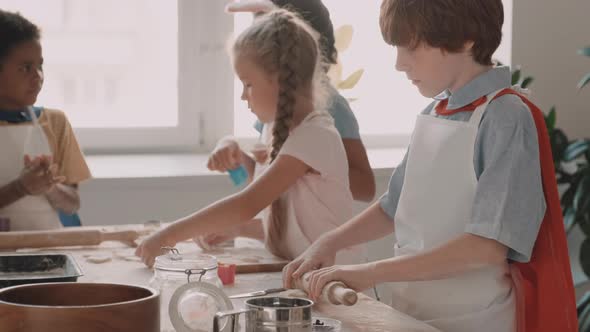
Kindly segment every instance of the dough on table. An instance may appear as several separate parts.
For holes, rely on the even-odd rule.
[[[85,255],[86,261],[90,263],[99,264],[105,263],[111,261],[112,259],[112,255],[110,254],[95,254],[91,255]]]

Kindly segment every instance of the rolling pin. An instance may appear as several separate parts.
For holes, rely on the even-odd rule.
[[[94,245],[98,245],[104,241],[118,241],[133,247],[138,246],[135,242],[139,235],[137,231],[128,230],[122,231],[107,231],[92,229],[80,229],[78,230],[59,230],[37,231],[24,231],[4,232],[0,233],[0,249],[38,248],[49,247],[77,246]]]
[[[343,282],[337,281],[332,281],[324,286],[321,296],[330,303],[336,305],[340,305],[351,306],[357,303],[358,297],[357,292],[352,289],[348,288]],[[295,281],[295,288],[300,289],[308,293],[309,287],[308,272],[299,279]]]
[[[279,262],[275,263],[263,263],[241,264],[236,264],[236,274],[262,273],[277,272],[281,272],[288,262]]]

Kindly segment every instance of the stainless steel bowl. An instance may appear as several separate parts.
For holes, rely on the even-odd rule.
[[[231,321],[232,331],[235,330],[235,320],[241,313],[245,313],[246,317],[246,332],[307,332],[312,331],[312,310],[313,302],[307,299],[299,298],[271,297],[258,298],[250,299],[245,302],[246,309],[221,312],[216,315],[214,321],[214,331],[219,332],[220,320],[229,318]]]

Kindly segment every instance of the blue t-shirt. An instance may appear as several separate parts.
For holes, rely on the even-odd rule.
[[[542,185],[537,130],[531,112],[519,97],[512,95],[504,95],[493,100],[488,106],[481,120],[475,144],[473,165],[478,181],[476,193],[474,200],[471,220],[466,227],[465,232],[496,240],[509,248],[508,258],[520,262],[529,261],[546,208]],[[469,104],[483,96],[511,86],[511,74],[508,67],[496,67],[482,74],[457,91],[450,97],[447,109],[456,109]],[[392,220],[395,216],[403,185],[407,160],[407,152],[405,158],[395,170],[391,177],[388,190],[381,198],[380,203],[382,208]],[[438,117],[456,121],[468,121],[473,113],[467,111],[453,114],[448,116],[436,115]],[[430,114],[436,102],[432,102],[421,114]]]
[[[356,118],[347,100],[334,88],[330,86],[330,101],[329,99],[327,110],[334,120],[334,124],[342,139],[353,139],[360,140],[359,126]],[[259,121],[255,121],[254,128],[261,134],[264,124]]]

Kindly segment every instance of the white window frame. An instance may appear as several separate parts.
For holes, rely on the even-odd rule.
[[[177,0],[179,15],[178,30],[179,45],[178,56],[179,63],[178,88],[178,126],[171,128],[76,128],[75,132],[86,153],[152,153],[181,152],[208,153],[222,137],[233,135],[234,121],[234,74],[227,52],[228,38],[233,34],[234,18],[223,10],[227,2],[206,0]],[[392,134],[388,135],[361,135],[366,148],[376,149],[383,148],[405,148],[409,143],[411,134]],[[508,0],[505,12],[505,24],[512,32],[512,0]],[[254,138],[236,137],[239,143],[246,147],[251,146],[258,140]],[[503,36],[509,40],[502,46],[510,49],[512,36]],[[383,114],[387,117],[395,115]]]
[[[112,153],[123,153],[204,152],[210,150],[219,138],[231,133],[233,126],[233,72],[226,53],[226,42],[233,29],[233,17],[224,12],[225,3],[221,1],[197,0],[178,0],[178,127],[128,128],[75,128],[76,135],[85,152],[89,154]]]

